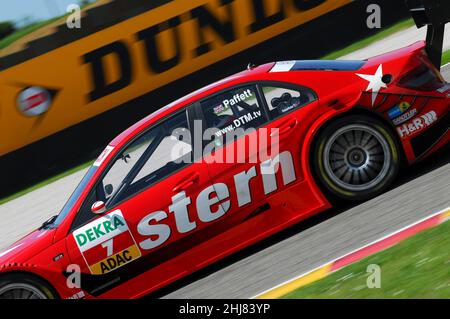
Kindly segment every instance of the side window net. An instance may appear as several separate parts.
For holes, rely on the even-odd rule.
[[[315,100],[315,95],[307,89],[302,90],[298,90],[273,86],[262,86],[262,91],[266,100],[271,117],[274,118],[278,117],[293,110],[297,109]]]

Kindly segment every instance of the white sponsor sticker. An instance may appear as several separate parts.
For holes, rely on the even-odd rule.
[[[409,120],[414,117],[417,113],[417,109],[413,109],[409,111],[394,119],[393,120],[393,124],[397,126]]]
[[[437,121],[437,115],[435,111],[431,111],[427,113],[426,114],[414,119],[410,122],[402,125],[403,126],[397,127],[398,134],[403,138],[411,135],[422,130]]]
[[[262,112],[260,111],[253,111],[255,112],[250,112],[236,119],[229,125],[219,130],[215,133],[216,137],[219,137],[233,131],[237,128],[247,124],[248,123],[262,116]]]
[[[222,101],[222,105],[224,109],[224,110],[229,108],[229,107],[237,104],[241,102],[245,102],[248,99],[253,97],[253,95],[250,89],[248,89],[240,93],[238,93],[234,95],[231,99],[226,99]]]
[[[69,299],[71,299],[76,300],[85,298],[85,296],[86,296],[84,291],[80,291],[80,292],[74,294],[70,297],[66,298]]]
[[[83,252],[101,244],[102,243],[124,232],[129,230],[126,222],[120,210],[116,210],[106,215],[97,219],[90,223],[80,228],[73,232],[73,235],[78,246],[81,252]]]
[[[73,236],[80,251],[86,263],[92,274],[97,275],[105,274],[125,265],[134,260],[141,257],[141,253],[134,239],[120,210],[116,210],[106,215],[101,217],[82,227],[74,232]]]
[[[293,67],[295,65],[296,61],[280,61],[282,62],[277,62],[271,70],[270,72],[286,72],[290,71]]]
[[[94,163],[93,166],[100,166],[107,157],[111,152],[114,148],[113,146],[107,146]]]

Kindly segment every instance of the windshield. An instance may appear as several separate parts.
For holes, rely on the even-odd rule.
[[[55,221],[52,223],[54,227],[58,226],[64,220],[75,204],[88,183],[97,170],[98,166],[91,166],[83,178],[62,209]]]

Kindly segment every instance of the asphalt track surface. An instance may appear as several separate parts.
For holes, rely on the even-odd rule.
[[[154,294],[150,297],[177,298],[250,298],[281,283],[373,241],[431,214],[450,206],[450,146],[423,162],[404,171],[390,191],[374,199],[356,206],[343,207],[327,211],[297,225],[245,250],[225,259]],[[47,218],[58,212],[85,172],[82,170],[14,200],[0,206],[0,214],[2,221],[0,228],[0,251],[39,225]],[[443,73],[450,82],[450,65]]]

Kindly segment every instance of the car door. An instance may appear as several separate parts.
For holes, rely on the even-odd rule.
[[[272,132],[272,144],[278,145],[276,150],[284,160],[292,161],[295,178],[295,188],[291,184],[287,185],[279,180],[280,176],[277,176],[277,188],[278,194],[270,199],[270,205],[279,212],[283,212],[286,219],[288,219],[299,214],[306,214],[310,212],[311,207],[315,207],[314,202],[317,200],[313,194],[309,183],[305,179],[304,173],[309,168],[301,166],[306,162],[303,157],[307,157],[311,154],[302,154],[304,140],[310,129],[310,125],[317,119],[320,114],[320,110],[318,107],[318,98],[315,92],[306,87],[282,82],[271,82],[260,82],[258,86],[264,105],[268,112],[269,122],[264,128]]]
[[[202,222],[198,218],[194,205],[200,191],[208,188],[212,183],[202,162],[192,163],[192,145],[186,111],[182,111],[148,130],[120,151],[89,195],[74,221],[71,234],[67,237],[71,261],[81,266],[82,277],[82,288],[94,295],[100,294],[150,269],[155,269],[189,249],[189,241],[183,239],[202,229]],[[151,277],[148,287],[165,281],[164,275],[170,277],[188,269],[190,265],[186,265],[186,269],[168,269],[160,275]],[[99,201],[106,201],[106,211],[100,216],[94,215],[91,211],[92,204]]]
[[[230,244],[235,237],[243,241],[259,235],[290,219],[302,210],[311,206],[308,202],[309,187],[303,184],[300,189],[293,186],[302,181],[302,173],[300,155],[302,140],[307,128],[302,126],[303,122],[307,123],[310,116],[315,116],[316,96],[311,90],[287,84],[267,82],[256,85],[244,85],[220,93],[201,101],[197,108],[203,119],[205,144],[204,149],[204,156],[212,181],[216,184],[225,184],[230,191],[226,208],[229,212],[222,222],[223,230],[229,230]],[[302,192],[306,195],[304,199],[299,196]]]
[[[227,198],[227,217],[221,220],[223,231],[241,223],[253,212],[264,209],[264,203],[265,193],[270,191],[265,188],[260,166],[262,156],[266,161],[269,157],[264,153],[269,147],[259,142],[267,142],[268,138],[265,134],[261,139],[259,129],[267,124],[268,117],[258,96],[256,84],[235,87],[206,98],[197,105],[198,111],[203,120],[204,160],[207,165],[211,178],[215,185],[222,184],[228,189]]]

